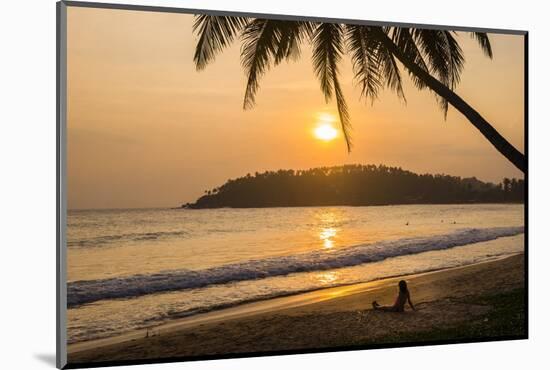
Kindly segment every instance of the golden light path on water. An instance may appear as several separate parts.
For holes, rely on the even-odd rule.
[[[321,228],[319,232],[319,238],[322,242],[323,249],[333,249],[335,246],[335,238],[339,230],[337,227],[344,220],[341,213],[329,209],[324,211],[317,214],[317,218],[321,224]]]
[[[337,236],[338,230],[334,225],[342,221],[341,215],[331,210],[327,210],[319,214],[318,217],[324,225],[321,229],[319,233],[319,238],[322,243],[322,248],[326,250],[331,250],[335,247],[335,243],[334,238]],[[317,276],[318,281],[323,285],[336,283],[338,279],[338,273],[334,271],[328,271],[326,272],[320,272]]]
[[[337,232],[336,228],[330,227],[328,228],[323,228],[319,235],[320,238],[323,242],[323,247],[326,249],[332,249],[334,246],[334,241],[331,239],[336,236]]]

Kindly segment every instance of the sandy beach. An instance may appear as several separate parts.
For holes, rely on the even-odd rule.
[[[247,304],[179,320],[163,326],[135,332],[115,338],[79,343],[69,346],[69,363],[140,360],[174,357],[191,357],[274,351],[303,350],[376,345],[391,343],[498,337],[521,338],[525,336],[523,291],[524,287],[524,255],[519,254],[507,258],[463,267],[322,290],[303,294]],[[404,277],[408,282],[416,312],[407,308],[406,313],[388,313],[371,310],[371,301],[376,300],[382,304],[392,304],[396,294],[396,282]]]

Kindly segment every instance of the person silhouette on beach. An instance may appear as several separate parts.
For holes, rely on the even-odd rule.
[[[415,310],[415,308],[411,300],[410,295],[407,284],[404,280],[400,280],[398,284],[399,289],[399,293],[394,304],[391,306],[383,306],[379,305],[377,301],[373,301],[372,305],[375,310],[390,312],[404,312],[405,308],[405,304],[407,301],[412,309]]]

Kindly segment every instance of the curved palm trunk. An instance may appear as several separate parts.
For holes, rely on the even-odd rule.
[[[525,173],[526,167],[526,163],[525,156],[520,152],[511,144],[488,122],[474,109],[457,94],[421,68],[413,61],[408,58],[401,52],[397,46],[382,30],[378,31],[381,41],[409,71],[426,83],[428,87],[446,100],[466,117],[483,135],[494,147],[520,170]]]

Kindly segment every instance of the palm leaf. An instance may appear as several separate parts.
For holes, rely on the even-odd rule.
[[[382,86],[382,84],[376,52],[379,44],[373,37],[369,37],[369,27],[358,25],[346,25],[346,41],[348,50],[351,55],[352,65],[354,73],[354,78],[358,81],[361,86],[361,95],[371,99],[372,103],[378,96],[379,91]]]
[[[280,21],[280,38],[277,51],[274,62],[277,66],[282,60],[297,60],[300,55],[300,44],[305,37],[310,37],[313,29],[313,26],[311,22],[295,21]]]
[[[493,55],[491,44],[488,36],[486,33],[478,32],[472,32],[472,37],[476,39],[481,48],[485,55],[492,59]]]
[[[430,67],[430,71],[436,75],[441,82],[452,89],[456,86],[460,79],[460,74],[463,68],[464,58],[460,45],[449,31],[429,30],[414,29],[412,33],[414,38],[418,42],[423,53]]]
[[[445,31],[441,31],[443,35],[445,42],[445,49],[448,57],[449,69],[450,73],[449,80],[449,87],[453,90],[460,81],[460,76],[463,69],[464,63],[464,56],[461,47],[458,42],[454,36],[455,32]]]
[[[242,64],[245,69],[247,76],[247,85],[243,105],[244,109],[251,109],[255,104],[255,97],[259,87],[259,79],[271,66],[271,64],[277,65],[283,60],[291,60],[297,58],[300,52],[299,46],[304,36],[310,34],[310,25],[306,22],[284,21],[277,20],[255,19],[248,24],[243,31],[243,44],[241,50],[241,54]]]
[[[377,50],[377,56],[380,72],[385,81],[386,85],[397,94],[399,98],[406,102],[405,94],[404,93],[401,75],[393,53],[384,46],[381,42]],[[379,32],[384,38],[389,31],[390,33],[390,29],[385,29],[381,27],[371,27],[374,36]]]
[[[348,108],[339,81],[337,77],[335,77],[333,82],[334,86],[335,94],[342,132],[343,132],[347,147],[348,153],[351,152],[352,147],[352,143],[351,132],[352,128]]]
[[[414,39],[410,28],[393,28],[392,33],[392,39],[394,42],[408,59],[411,60],[422,69],[427,72],[429,72],[429,68],[425,61],[421,51]],[[426,86],[425,82],[409,71],[409,75],[418,89],[424,89]]]
[[[348,108],[338,78],[338,64],[344,51],[344,29],[342,25],[330,23],[319,23],[312,34],[313,42],[313,64],[315,73],[319,79],[326,101],[330,100],[334,90],[342,131],[345,138],[348,151],[351,151],[352,144],[350,134],[351,126]]]
[[[243,32],[243,43],[241,53],[242,64],[248,77],[243,106],[245,110],[251,108],[255,105],[255,95],[259,87],[259,78],[270,68],[271,60],[277,52],[280,38],[280,31],[277,26],[280,21],[269,20],[265,19],[255,19],[247,25]]]
[[[459,82],[464,63],[463,51],[451,31],[415,29],[412,33],[414,38],[419,44],[430,67],[430,72],[434,74],[444,85],[453,90]],[[437,97],[446,118],[448,108],[448,102],[441,97]]]
[[[193,32],[198,33],[199,37],[195,50],[194,60],[197,70],[202,70],[210,62],[214,60],[216,53],[220,52],[231,43],[239,32],[247,23],[249,19],[241,17],[211,16],[207,15],[197,15],[193,25]]]

